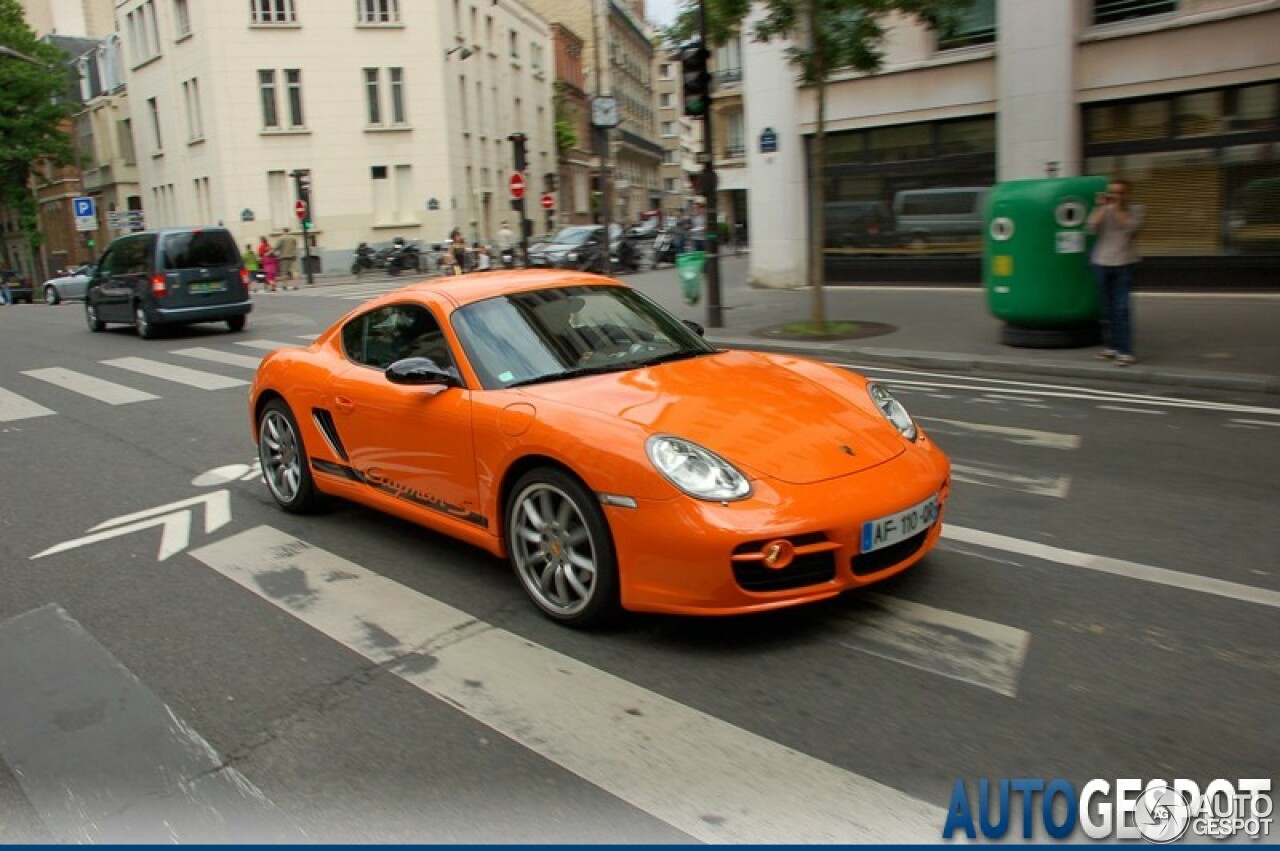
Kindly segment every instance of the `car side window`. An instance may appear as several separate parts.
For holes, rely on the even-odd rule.
[[[428,357],[444,370],[456,373],[455,365],[442,329],[430,311],[421,305],[397,304],[383,307],[355,317],[342,330],[343,348],[347,358],[359,364],[382,369],[399,360],[410,357]]]

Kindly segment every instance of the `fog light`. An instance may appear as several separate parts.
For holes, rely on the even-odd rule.
[[[794,546],[789,540],[779,539],[766,544],[763,549],[763,562],[766,567],[773,569],[783,569],[791,563],[795,554]]]

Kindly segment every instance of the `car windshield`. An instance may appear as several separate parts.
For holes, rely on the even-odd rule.
[[[466,306],[453,314],[452,326],[486,390],[571,378],[591,374],[635,369],[677,359],[704,355],[717,351],[681,321],[633,289],[615,286],[575,286],[530,291],[495,297]]]
[[[565,228],[558,232],[551,240],[553,243],[577,246],[586,242],[590,235],[594,232],[595,228],[590,226],[582,226]]]

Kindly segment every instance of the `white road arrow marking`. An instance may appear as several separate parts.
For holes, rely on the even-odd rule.
[[[33,560],[157,526],[162,528],[161,541],[157,557],[160,562],[184,550],[189,545],[192,516],[191,507],[205,504],[205,533],[209,534],[230,522],[231,518],[229,491],[223,489],[180,501],[147,509],[107,520],[90,528],[85,536],[58,544],[32,556]]]

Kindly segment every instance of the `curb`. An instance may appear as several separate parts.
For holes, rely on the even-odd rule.
[[[1280,377],[1248,373],[1212,373],[1194,370],[1165,369],[1138,365],[1121,369],[1111,365],[1096,365],[1061,362],[1029,362],[1017,359],[968,354],[869,347],[850,347],[832,343],[785,343],[754,337],[709,336],[708,341],[728,348],[747,349],[825,357],[857,358],[873,363],[929,369],[1036,375],[1063,378],[1083,378],[1095,380],[1115,380],[1138,384],[1142,383],[1280,395]]]

